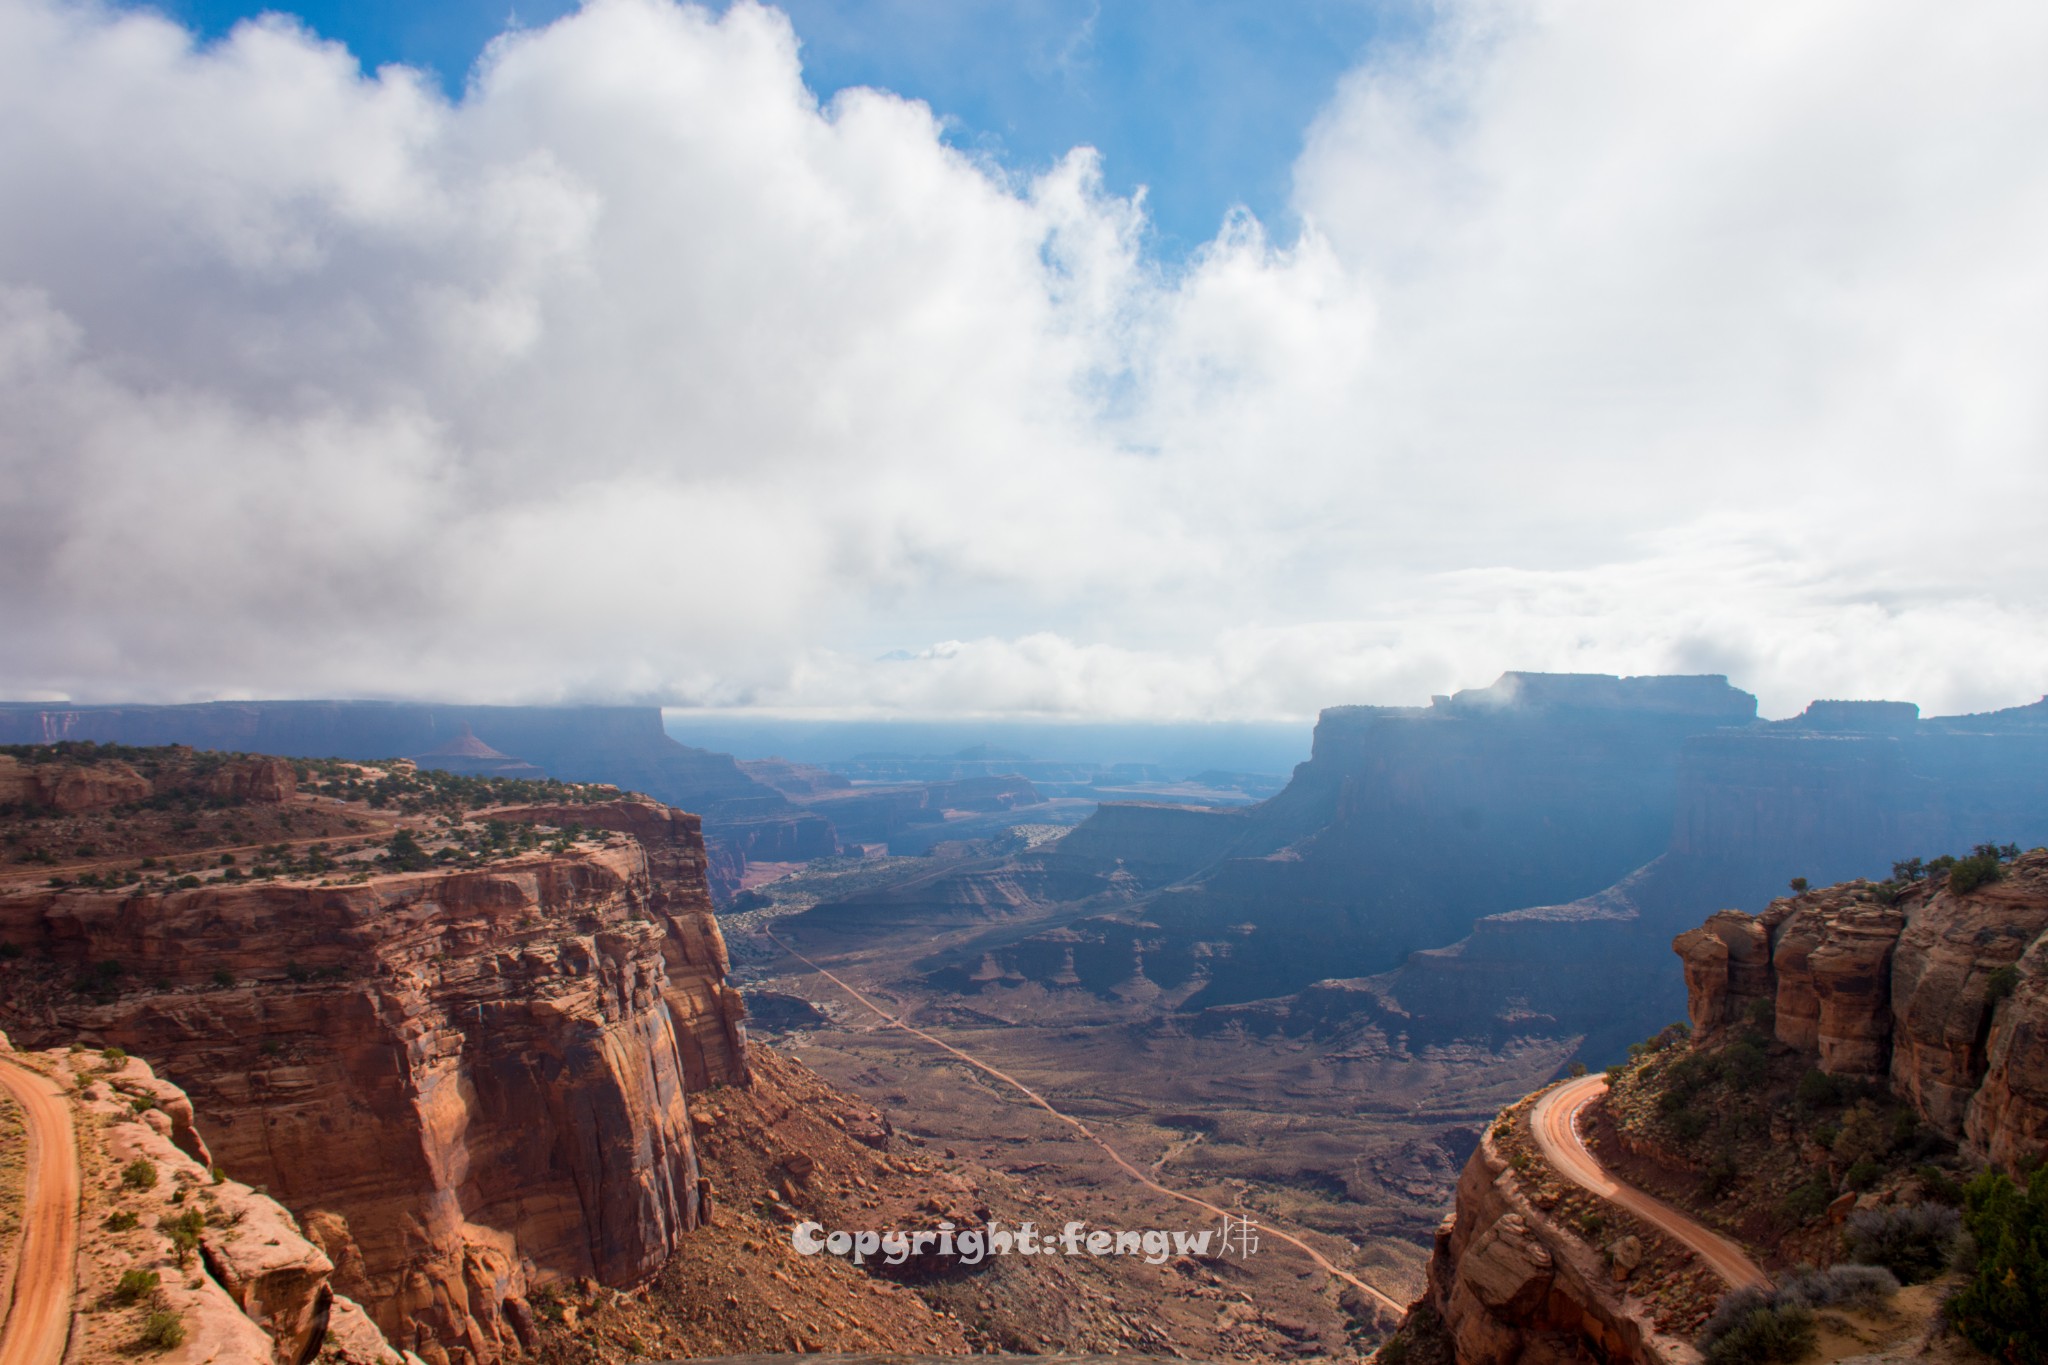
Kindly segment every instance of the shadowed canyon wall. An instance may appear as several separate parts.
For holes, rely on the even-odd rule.
[[[1585,1035],[1584,1053],[1594,1061],[1609,1060],[1630,1042],[1681,1016],[1684,986],[1664,950],[1669,938],[1719,908],[1766,903],[1797,876],[1814,883],[1885,874],[1896,859],[1966,851],[1977,843],[2048,844],[2048,703],[1977,715],[1920,720],[1911,704],[1822,702],[1794,720],[1712,730],[1685,741],[1677,764],[1674,818],[1664,854],[1590,896],[1484,917],[1460,943],[1419,953],[1372,984],[1387,1019],[1422,1036]]]

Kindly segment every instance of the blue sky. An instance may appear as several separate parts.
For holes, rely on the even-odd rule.
[[[1103,153],[1106,186],[1121,195],[1145,185],[1157,254],[1174,259],[1213,236],[1224,214],[1236,203],[1250,207],[1277,237],[1295,234],[1288,206],[1291,170],[1307,127],[1347,71],[1376,43],[1397,42],[1417,31],[1420,10],[1407,0],[1290,0],[1282,5],[1230,0],[872,0],[785,0],[802,42],[806,80],[822,96],[852,85],[874,85],[926,101],[949,122],[952,141],[1022,171],[1038,171],[1075,145],[1093,145]],[[153,6],[213,39],[247,16],[282,7],[324,37],[343,41],[368,69],[392,61],[432,69],[454,97],[481,48],[509,23],[542,26],[575,6],[557,0],[450,0],[333,0],[283,7],[237,0],[165,0]]]

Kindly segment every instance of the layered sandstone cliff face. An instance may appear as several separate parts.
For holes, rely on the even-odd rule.
[[[723,948],[699,893],[656,887],[640,844],[621,840],[506,859],[480,870],[382,875],[354,885],[214,884],[160,895],[54,889],[0,898],[0,939],[18,951],[0,1009],[19,1038],[93,1040],[146,1056],[192,1094],[212,1159],[289,1205],[335,1267],[334,1286],[366,1304],[395,1342],[433,1356],[491,1361],[512,1347],[530,1320],[523,1297],[534,1283],[581,1275],[620,1285],[652,1275],[698,1218],[698,1180],[685,1103],[692,1071],[744,1074],[741,1035],[722,1001]],[[111,961],[131,987],[116,999],[74,994],[51,981]],[[635,811],[619,821],[665,820],[674,836],[659,854],[675,867],[703,857],[692,822]]]
[[[1674,941],[1684,967],[1692,1024],[1703,1035],[1743,1019],[1757,1002],[1771,1002],[1779,1042],[1815,1054],[1817,1067],[1830,1074],[1884,1081],[1930,1125],[2008,1169],[2048,1149],[2048,850],[2019,856],[2003,877],[1958,894],[1938,876],[1893,898],[1868,882],[1851,882],[1776,901],[1759,917],[1726,910]]]
[[[495,818],[560,828],[574,823],[626,833],[637,841],[647,856],[652,888],[648,909],[663,925],[664,993],[677,1026],[687,1083],[694,1091],[716,1084],[744,1084],[748,1077],[745,1044],[745,1006],[738,991],[725,983],[730,964],[727,948],[711,906],[709,862],[698,816],[647,801],[627,800],[594,805],[517,807],[494,811]]]

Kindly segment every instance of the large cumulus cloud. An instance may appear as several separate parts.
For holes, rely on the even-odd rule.
[[[2035,6],[1733,5],[1689,15],[1619,4],[1452,3],[1421,42],[1375,55],[1317,120],[1296,171],[1300,240],[1276,244],[1241,214],[1182,267],[1146,255],[1142,203],[1105,194],[1087,149],[1023,178],[949,149],[930,109],[863,89],[818,106],[782,16],[745,4],[718,15],[657,0],[598,0],[562,23],[500,39],[455,103],[403,68],[364,75],[346,52],[272,19],[203,50],[165,19],[65,0],[5,0],[0,17],[0,473],[0,688],[86,697],[319,694],[633,698],[803,707],[1181,716],[1298,715],[1339,700],[1409,700],[1513,667],[1729,670],[1782,711],[1815,694],[1903,694],[1946,709],[2028,700],[2048,684],[2048,411],[2048,174],[2034,150],[2048,121],[2048,17]]]

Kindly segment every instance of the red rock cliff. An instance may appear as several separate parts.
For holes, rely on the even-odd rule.
[[[560,827],[575,823],[632,834],[646,852],[655,890],[649,908],[664,925],[663,953],[667,979],[664,990],[678,1027],[688,1085],[697,1090],[713,1084],[744,1084],[747,1080],[743,1002],[738,992],[725,983],[730,958],[712,908],[707,853],[698,816],[640,799],[592,805],[516,807],[493,812],[500,819]]]
[[[0,1005],[18,1038],[75,1038],[127,1047],[191,1093],[214,1160],[289,1205],[335,1265],[334,1287],[363,1302],[398,1346],[437,1346],[453,1360],[496,1360],[530,1324],[523,1298],[530,1284],[575,1275],[625,1285],[654,1273],[697,1219],[697,1174],[685,1104],[693,1055],[744,1067],[737,1034],[688,1014],[705,991],[722,991],[723,944],[689,917],[690,889],[658,888],[640,845],[620,840],[607,847],[525,855],[472,871],[386,875],[348,886],[214,884],[165,894],[39,890],[0,898],[0,940],[25,950],[18,966],[51,961],[66,978],[88,964],[120,962],[123,982],[152,984],[107,1001],[17,980]],[[693,845],[691,825],[663,856]]]
[[[1815,1054],[1819,1070],[1885,1082],[1930,1124],[2007,1169],[2048,1150],[2048,850],[2034,850],[2011,863],[2002,877],[1960,893],[1938,876],[1892,897],[1868,882],[1851,882],[1774,901],[1760,917],[1726,910],[1673,942],[1684,965],[1692,1025],[1705,1034],[1740,1019],[1755,1001],[1772,1002],[1778,1041]]]

